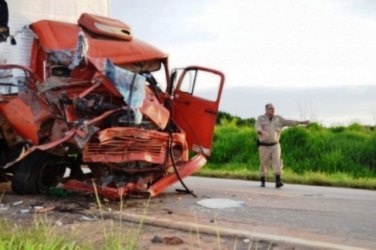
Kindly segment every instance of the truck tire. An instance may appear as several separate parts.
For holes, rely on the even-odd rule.
[[[58,164],[60,158],[43,151],[35,151],[25,158],[21,160],[18,164],[13,176],[11,185],[14,192],[18,194],[27,194],[46,193],[50,187],[56,186],[61,178],[63,177],[65,170],[64,166]]]

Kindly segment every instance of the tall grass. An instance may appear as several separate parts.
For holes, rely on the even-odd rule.
[[[72,239],[70,235],[62,235],[57,232],[54,227],[49,224],[46,220],[42,219],[36,219],[32,226],[21,226],[15,225],[7,221],[3,220],[0,221],[0,249],[8,250],[27,249],[34,250],[41,249],[55,250],[67,249],[65,250],[74,249],[81,249],[88,248],[89,245],[81,244],[77,244],[77,242]]]
[[[376,130],[371,127],[367,127],[356,124],[346,127],[339,127],[327,128],[314,123],[307,127],[295,127],[284,130],[281,137],[282,156],[285,168],[294,173],[299,174],[303,174],[307,172],[314,172],[331,174],[342,173],[355,178],[376,178]],[[233,121],[225,121],[216,126],[212,156],[209,160],[209,167],[218,166],[219,169],[227,164],[247,166],[249,170],[258,171],[259,159],[256,143],[256,133],[253,127],[249,126],[239,126]]]

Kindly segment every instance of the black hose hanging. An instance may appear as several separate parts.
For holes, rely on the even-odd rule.
[[[193,197],[197,198],[197,197],[193,192],[193,191],[188,188],[185,184],[180,175],[177,169],[177,168],[173,154],[172,147],[173,140],[172,133],[170,126],[169,125],[167,126],[170,139],[169,142],[169,149],[168,149],[171,159],[175,173],[179,180],[179,181],[183,187],[186,191],[186,193],[188,193],[192,195]]]

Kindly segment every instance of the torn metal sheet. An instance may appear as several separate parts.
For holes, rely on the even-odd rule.
[[[71,70],[78,66],[85,58],[88,50],[88,46],[87,41],[84,34],[82,30],[78,33],[77,37],[77,41],[76,48],[73,50],[69,49],[59,50],[54,50],[48,51],[48,58],[51,63],[58,65],[65,65]]]
[[[65,132],[65,136],[52,142],[36,146],[29,147],[26,151],[24,147],[21,153],[18,157],[18,158],[13,161],[9,162],[5,165],[4,164],[3,169],[9,168],[10,167],[16,163],[20,161],[29,155],[33,152],[37,150],[41,150],[43,151],[48,150],[57,146],[71,139],[75,134],[80,133],[85,130],[84,128],[101,120],[119,110],[112,110],[107,112],[106,112],[100,116],[97,117],[87,122],[86,124],[82,126],[77,129],[73,129],[69,131]]]
[[[74,53],[72,57],[71,63],[69,64],[68,68],[72,70],[73,69],[79,65],[85,58],[88,50],[88,44],[83,31],[81,30],[78,34],[78,39],[75,52]]]

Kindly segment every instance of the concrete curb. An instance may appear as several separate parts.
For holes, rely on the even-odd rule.
[[[361,248],[350,246],[318,241],[300,239],[292,237],[269,234],[262,233],[242,230],[230,228],[226,228],[190,222],[173,220],[165,218],[160,218],[144,215],[124,213],[122,216],[122,220],[134,223],[141,223],[148,225],[172,229],[189,232],[197,232],[216,236],[219,234],[220,236],[229,237],[246,238],[252,240],[264,240],[276,243],[283,243],[296,246],[309,247],[316,249],[341,250],[365,250],[365,248]],[[111,219],[120,215],[118,214],[113,214],[105,213],[104,217]]]

